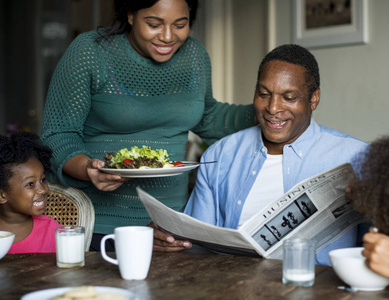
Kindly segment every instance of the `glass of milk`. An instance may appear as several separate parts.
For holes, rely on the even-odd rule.
[[[315,244],[312,240],[301,239],[295,238],[297,239],[288,239],[283,242],[283,276],[282,280],[284,284],[288,284],[300,286],[311,286],[314,284],[315,272]]]
[[[85,265],[85,231],[84,227],[78,226],[66,226],[62,227],[56,228],[56,254],[57,266],[61,268],[70,268]]]

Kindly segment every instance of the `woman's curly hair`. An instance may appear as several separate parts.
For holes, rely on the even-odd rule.
[[[358,159],[361,163],[357,172],[360,176],[360,178],[351,184],[352,196],[353,205],[356,211],[369,218],[373,223],[382,233],[389,234],[389,136],[385,136],[371,143],[367,152],[363,153]]]
[[[31,158],[34,157],[40,161],[44,168],[45,172],[51,172],[51,164],[52,150],[48,147],[42,144],[39,137],[33,133],[25,132],[18,132],[13,134],[9,137],[0,135],[0,190],[4,190],[7,191],[9,187],[8,183],[10,178],[13,176],[13,168],[17,165],[25,163]]]

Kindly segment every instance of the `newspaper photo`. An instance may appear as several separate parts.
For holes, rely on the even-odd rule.
[[[286,238],[296,237],[314,240],[316,244],[316,253],[335,240],[354,226],[367,220],[353,210],[351,203],[345,196],[345,189],[356,176],[352,166],[346,163],[311,177],[296,185],[281,197],[254,215],[237,229],[221,228],[198,220],[188,215],[172,210],[141,189],[137,188],[138,195],[155,225],[161,230],[170,234],[176,238],[188,240],[195,244],[217,252],[240,255],[260,256],[266,258],[282,259],[282,241]]]

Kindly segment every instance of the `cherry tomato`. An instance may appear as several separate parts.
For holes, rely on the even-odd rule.
[[[122,162],[125,164],[127,163],[131,163],[134,161],[130,159],[126,159]]]
[[[184,163],[180,161],[177,161],[172,164],[176,167],[183,167],[184,165]]]

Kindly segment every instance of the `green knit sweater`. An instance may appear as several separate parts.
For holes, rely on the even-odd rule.
[[[123,148],[148,146],[158,149],[166,149],[171,160],[184,160],[189,129],[204,139],[216,139],[253,125],[254,113],[252,105],[231,105],[215,101],[212,94],[211,69],[209,57],[200,42],[193,38],[189,38],[172,58],[163,64],[140,56],[132,47],[124,34],[114,36],[105,41],[97,41],[98,33],[89,32],[80,35],[73,41],[60,61],[54,73],[47,97],[42,125],[42,141],[54,150],[52,166],[55,176],[54,180],[66,186],[71,186],[82,189],[92,200],[96,212],[95,233],[110,234],[116,226],[145,225],[150,222],[150,218],[137,196],[135,187],[139,186],[168,206],[176,210],[182,211],[188,199],[188,174],[178,176],[143,179],[132,179],[113,192],[98,191],[90,182],[77,180],[63,173],[62,169],[65,163],[72,157],[79,154],[85,154],[93,158],[102,159],[106,151],[117,151]]]

